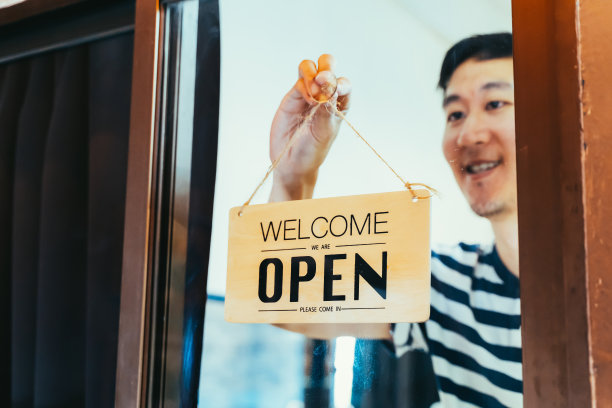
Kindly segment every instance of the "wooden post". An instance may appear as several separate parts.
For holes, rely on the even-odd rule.
[[[612,210],[606,199],[612,192],[612,165],[606,156],[612,143],[606,132],[607,116],[612,109],[612,99],[608,90],[612,47],[610,43],[612,4],[603,0],[595,1],[548,0],[540,2],[513,0],[515,63],[515,77],[520,260],[523,342],[524,401],[526,407],[569,407],[606,406],[612,403],[612,391],[605,385],[612,383],[612,368],[608,362],[612,357],[612,335],[606,313],[612,310],[611,283],[606,276],[608,267],[612,262],[612,235],[608,231]]]
[[[142,407],[145,403],[148,344],[148,329],[149,321],[148,307],[150,288],[150,258],[151,236],[152,198],[156,187],[154,177],[158,103],[160,39],[162,35],[162,12],[158,0],[137,0],[136,5],[132,87],[129,142],[122,278],[115,401],[116,407]]]
[[[583,167],[583,199],[586,204],[584,218],[585,222],[586,272],[589,332],[591,393],[594,406],[603,407],[612,405],[612,322],[610,315],[612,308],[612,232],[610,228],[612,217],[612,164],[610,157],[612,150],[612,143],[610,119],[612,112],[612,85],[611,81],[612,67],[612,2],[604,0],[580,0],[579,7],[580,31],[580,64],[582,77]]]

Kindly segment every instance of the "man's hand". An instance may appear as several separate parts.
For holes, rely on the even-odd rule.
[[[325,104],[318,103],[328,101],[336,106],[338,110],[344,113],[348,110],[351,88],[350,82],[345,78],[336,78],[334,72],[334,58],[328,54],[323,54],[318,58],[318,68],[313,61],[305,60],[299,65],[299,78],[293,87],[284,97],[277,111],[272,124],[270,139],[270,155],[272,161],[276,160],[289,140],[294,137],[299,138],[279,162],[274,172],[274,181],[269,201],[281,201],[311,198],[316,181],[319,167],[323,162],[338,132],[342,120]],[[390,339],[389,324],[276,324],[277,327],[300,333],[312,338],[329,339],[345,335],[367,338]],[[309,121],[301,126],[307,117]]]
[[[341,121],[326,105],[317,102],[328,101],[336,106],[339,111],[346,112],[349,106],[351,83],[345,78],[336,78],[334,72],[334,58],[328,54],[323,54],[318,58],[318,68],[313,61],[305,60],[299,65],[299,78],[293,87],[284,97],[276,113],[271,127],[270,144],[270,154],[272,162],[279,156],[287,142],[294,137],[299,138],[280,161],[274,172],[274,181],[269,201],[281,201],[311,198],[317,178],[319,167],[324,160],[338,132]],[[308,116],[308,123],[302,124]]]

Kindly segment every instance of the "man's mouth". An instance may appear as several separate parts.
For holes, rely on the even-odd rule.
[[[473,174],[473,175],[482,173],[492,169],[500,165],[503,160],[498,160],[496,161],[491,161],[481,162],[469,164],[464,167],[465,171],[469,174]]]

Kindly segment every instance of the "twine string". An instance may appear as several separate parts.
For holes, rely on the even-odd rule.
[[[404,180],[379,153],[360,133],[350,122],[342,112],[333,104],[329,100],[319,101],[315,99],[318,104],[313,106],[308,114],[297,127],[291,138],[287,142],[279,155],[268,168],[266,173],[246,202],[242,206],[238,214],[241,216],[245,207],[249,205],[254,196],[277,166],[281,159],[290,149],[295,143],[299,137],[299,133],[300,129],[311,121],[316,111],[323,104],[327,108],[331,108],[332,112],[343,120],[353,131],[375,154],[393,173],[411,193],[414,202],[422,198],[429,198],[431,195],[427,197],[418,197],[412,188],[414,186],[424,187],[435,195],[439,194],[437,190],[423,183],[411,183]]]
[[[351,123],[341,111],[337,107],[332,104],[328,102],[327,105],[331,107],[335,114],[339,116],[354,132],[377,156],[393,173],[411,193],[413,197],[413,200],[418,198],[415,192],[413,191],[412,186],[419,186],[423,187],[427,189],[434,194],[438,194],[437,190],[425,184],[421,183],[411,183],[404,180],[379,153],[360,133]]]
[[[255,195],[262,185],[264,184],[268,177],[275,169],[282,158],[286,153],[295,143],[298,139],[299,132],[304,125],[310,122],[315,112],[319,105],[315,105],[301,123],[297,126],[295,131],[292,137],[288,140],[283,149],[276,159],[272,162],[267,171],[265,175],[248,199],[242,206],[238,214],[241,215],[245,207],[249,205]]]

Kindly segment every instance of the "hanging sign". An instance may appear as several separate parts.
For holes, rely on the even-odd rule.
[[[269,323],[338,323],[421,322],[429,317],[430,293],[430,240],[429,236],[430,192],[426,190],[414,190],[388,193],[305,200],[236,207],[230,210],[228,265],[225,317],[228,322]]]

